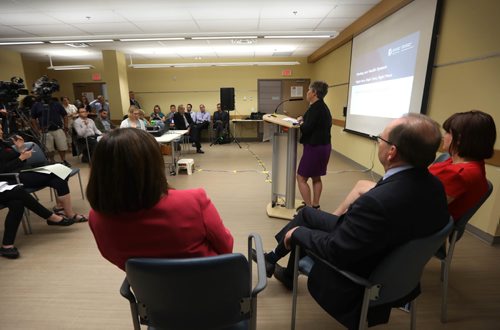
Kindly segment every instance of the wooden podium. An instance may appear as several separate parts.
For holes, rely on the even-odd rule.
[[[276,131],[273,135],[272,191],[271,192],[271,203],[268,204],[266,210],[269,217],[292,220],[297,208],[303,201],[295,199],[297,155],[297,133],[299,126],[294,119],[283,115],[275,114],[268,114],[263,116],[263,120],[276,126]]]

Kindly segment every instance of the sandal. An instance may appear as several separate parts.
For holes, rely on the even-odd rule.
[[[60,215],[61,215],[62,212],[64,216],[64,208],[60,207],[62,208],[58,208],[56,205],[55,208],[54,206],[52,210],[53,212],[54,213]]]
[[[76,214],[72,217],[72,221],[73,219],[75,223],[79,223],[86,222],[89,220],[83,215]]]

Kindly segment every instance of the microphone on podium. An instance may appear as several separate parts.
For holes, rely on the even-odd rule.
[[[276,114],[280,106],[284,103],[290,101],[301,101],[304,99],[302,98],[289,98],[291,99],[286,99],[280,102],[277,106],[274,112],[274,114]]]

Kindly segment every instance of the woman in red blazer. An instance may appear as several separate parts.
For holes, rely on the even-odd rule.
[[[233,237],[222,221],[216,209],[203,189],[183,190],[175,190],[168,187],[165,175],[163,158],[158,144],[150,134],[141,130],[124,128],[115,130],[102,138],[95,150],[87,191],[88,200],[92,208],[89,218],[89,223],[101,254],[108,260],[124,270],[126,260],[133,257],[176,258],[210,256],[232,252],[233,244]]]

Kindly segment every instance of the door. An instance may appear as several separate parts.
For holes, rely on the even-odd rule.
[[[105,83],[73,83],[74,97],[75,101],[77,99],[81,99],[81,95],[86,95],[90,102],[97,98],[98,95],[104,95],[104,87]]]

